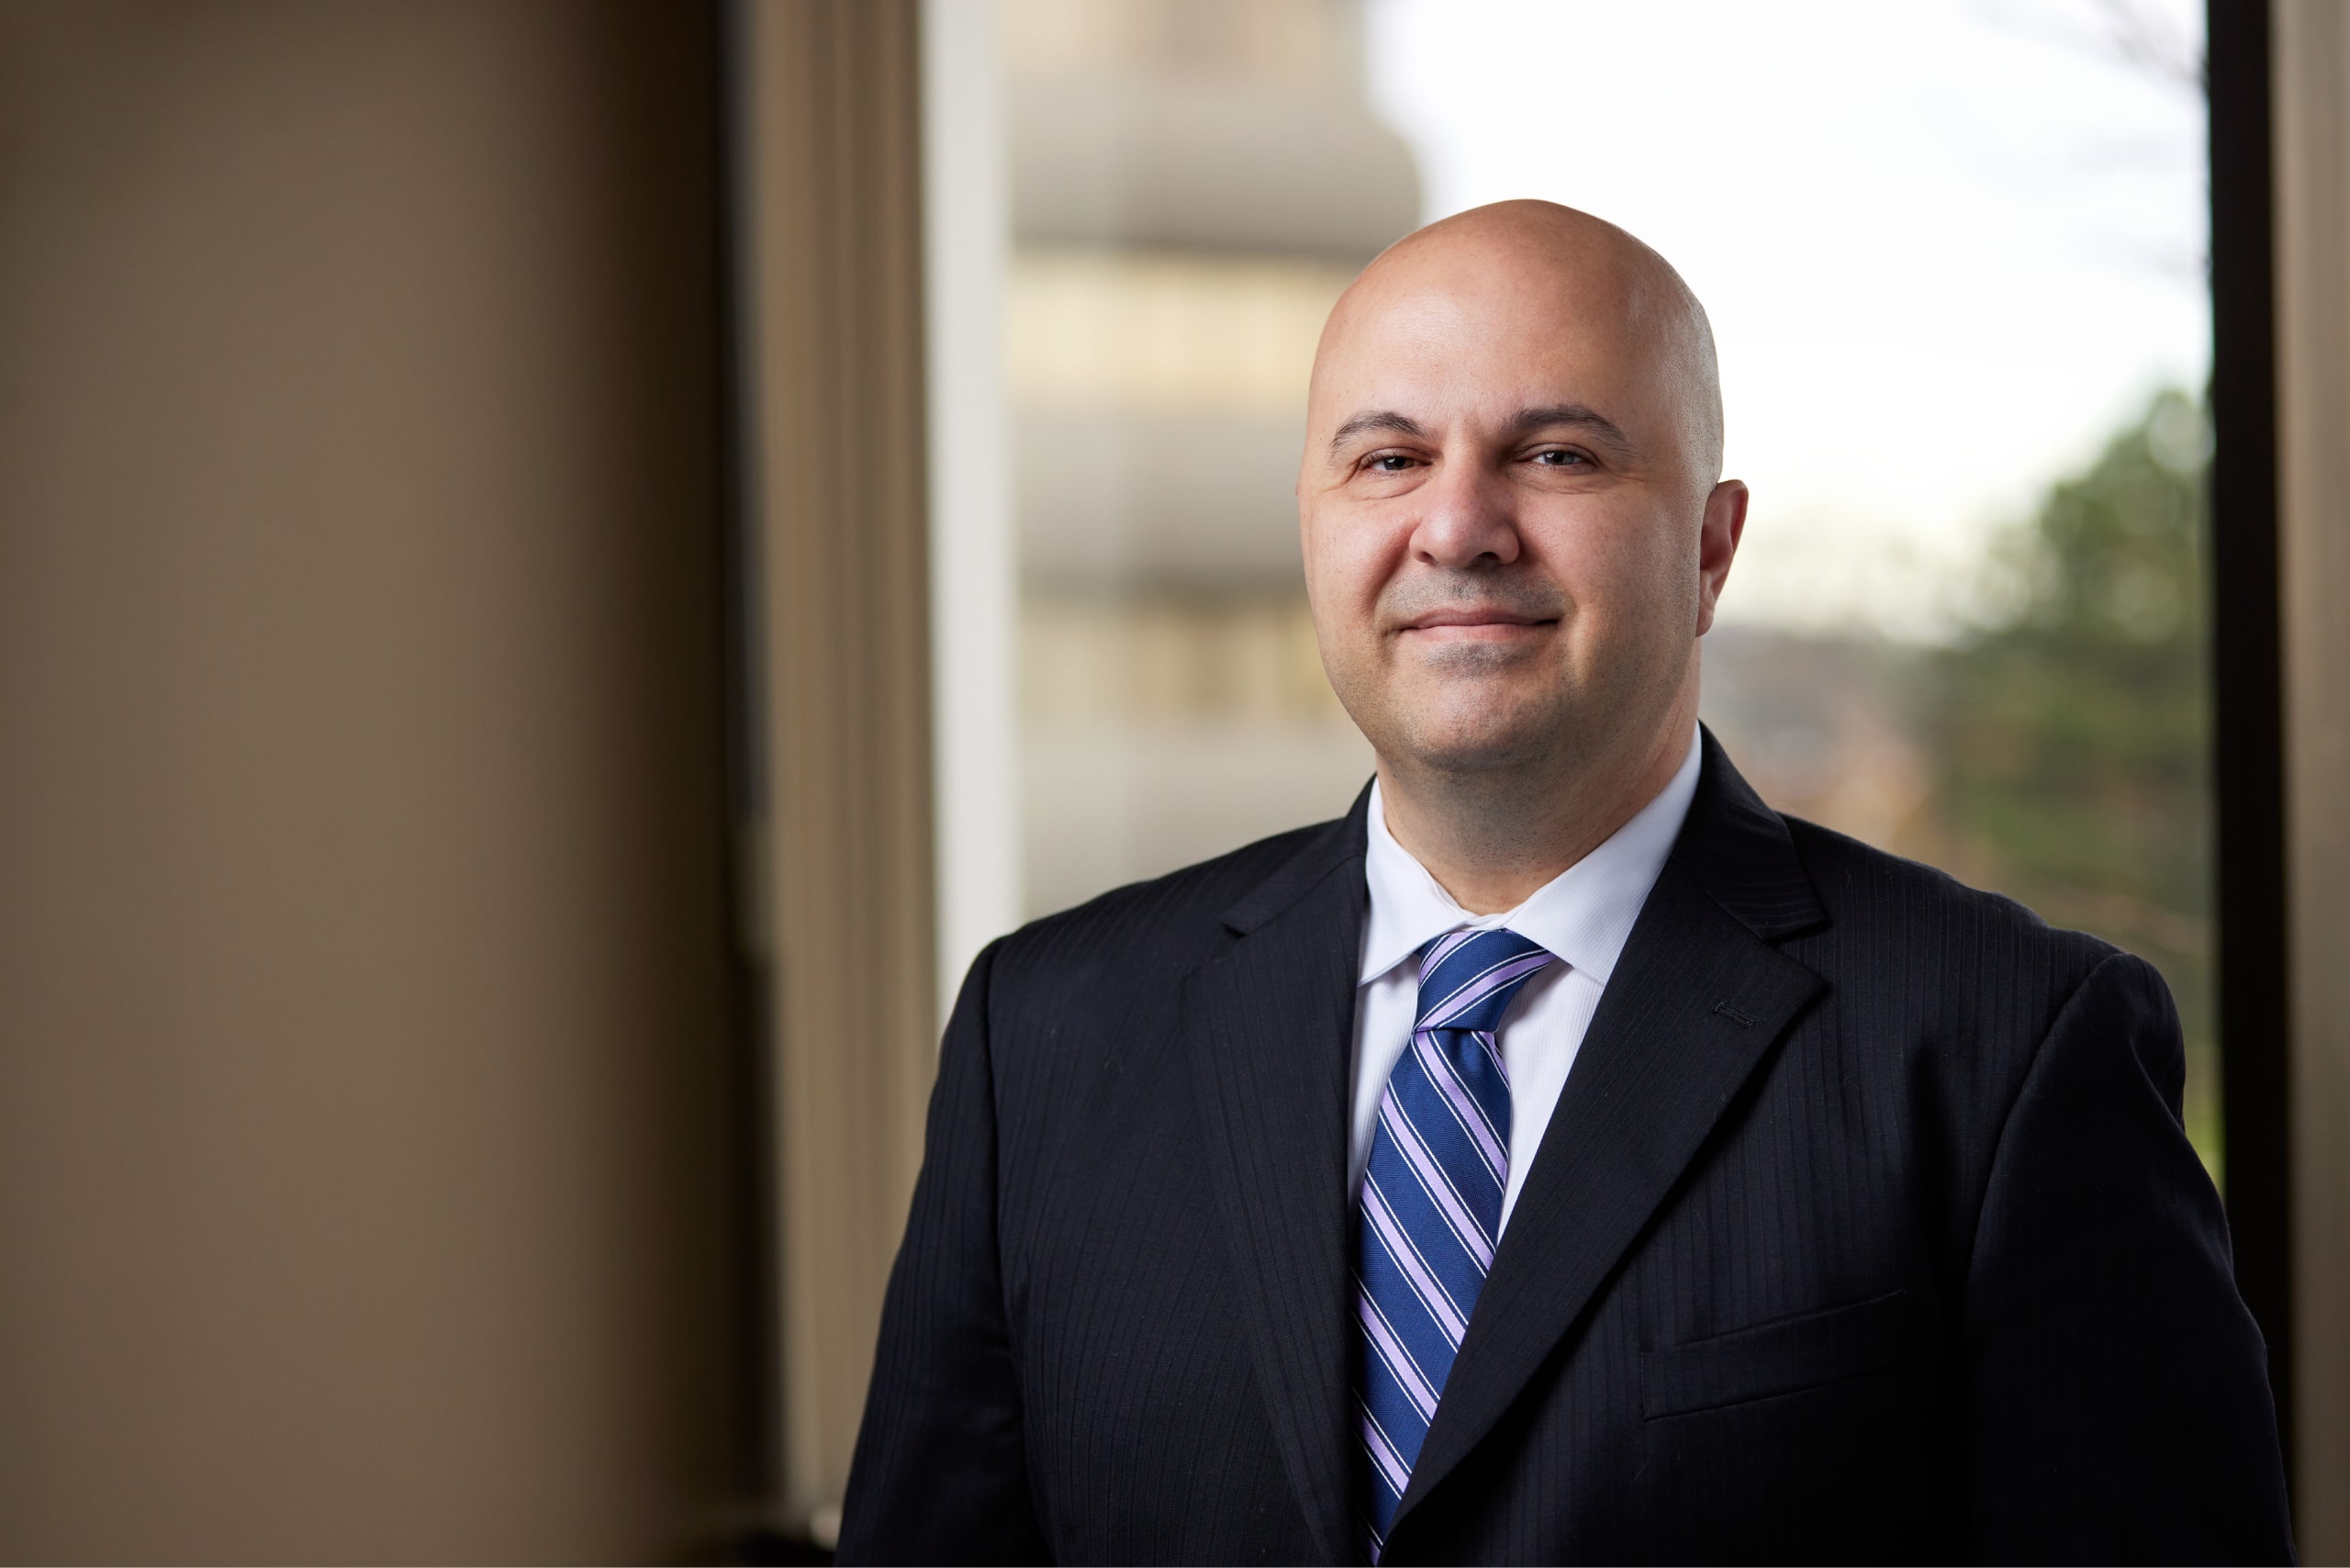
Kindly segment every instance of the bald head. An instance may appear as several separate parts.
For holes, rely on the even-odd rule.
[[[1348,287],[1327,320],[1317,351],[1309,409],[1318,413],[1324,395],[1394,312],[1424,311],[1429,299],[1485,297],[1515,313],[1528,330],[1567,330],[1650,376],[1681,445],[1691,480],[1709,486],[1721,476],[1723,418],[1715,342],[1704,307],[1679,274],[1659,252],[1620,228],[1582,211],[1547,201],[1519,198],[1473,208],[1430,224],[1391,246]]]
[[[1703,309],[1676,272],[1651,249],[1606,221],[1552,204],[1518,200],[1469,211],[1421,230],[1386,251],[1350,286],[1333,311],[1317,348],[1297,491],[1308,587],[1326,668],[1340,699],[1377,750],[1393,827],[1476,816],[1462,801],[1486,800],[1505,843],[1519,842],[1528,812],[1561,813],[1561,843],[1595,825],[1609,831],[1653,794],[1686,754],[1696,719],[1697,640],[1707,631],[1745,518],[1745,487],[1721,478],[1722,418],[1713,338]]]

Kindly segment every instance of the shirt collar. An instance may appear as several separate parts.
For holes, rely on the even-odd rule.
[[[1365,863],[1369,903],[1359,984],[1373,981],[1446,932],[1464,927],[1502,927],[1516,931],[1605,985],[1682,826],[1696,790],[1701,754],[1694,730],[1688,752],[1667,786],[1609,838],[1507,913],[1482,918],[1466,912],[1387,831],[1379,785],[1374,781],[1368,807],[1368,842]]]

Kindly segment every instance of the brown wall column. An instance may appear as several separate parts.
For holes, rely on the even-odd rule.
[[[0,1560],[636,1561],[710,1553],[723,1536],[743,1418],[724,918],[718,486],[715,39],[704,6],[481,0],[4,3],[0,23]]]
[[[2279,494],[2283,606],[2292,1031],[2290,1054],[2297,1516],[2305,1562],[2350,1561],[2350,13],[2336,0],[2272,0]]]

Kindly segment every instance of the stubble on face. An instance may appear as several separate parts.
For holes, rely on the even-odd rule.
[[[1342,700],[1382,755],[1411,756],[1445,771],[1478,772],[1531,762],[1541,749],[1566,739],[1550,700],[1567,673],[1553,667],[1565,657],[1574,605],[1556,582],[1533,571],[1427,569],[1398,574],[1381,590],[1372,613],[1376,655],[1385,669],[1348,670]],[[1430,616],[1471,614],[1527,623],[1527,632],[1495,636],[1449,635],[1416,625]]]
[[[1465,215],[1405,241],[1363,275],[1333,316],[1315,368],[1310,443],[1298,486],[1310,587],[1326,670],[1342,701],[1389,768],[1451,775],[1550,774],[1636,741],[1694,688],[1696,520],[1718,470],[1718,403],[1703,315],[1662,259],[1610,226],[1545,204],[1521,203]],[[1404,417],[1374,427],[1374,442],[1394,428],[1398,465],[1418,476],[1393,484],[1347,465],[1383,450],[1344,439],[1368,409]],[[1528,414],[1581,411],[1588,419],[1536,420],[1527,441],[1579,453],[1577,472],[1537,470],[1511,442]]]

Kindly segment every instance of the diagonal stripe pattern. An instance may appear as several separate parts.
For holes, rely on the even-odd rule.
[[[1376,1564],[1493,1259],[1507,1179],[1511,1098],[1494,1033],[1520,986],[1557,958],[1534,942],[1507,929],[1450,932],[1424,949],[1419,969],[1417,1023],[1384,1088],[1369,1155],[1359,1212],[1356,1275],[1360,1343],[1357,1417],[1367,1462],[1366,1525],[1370,1559]]]

